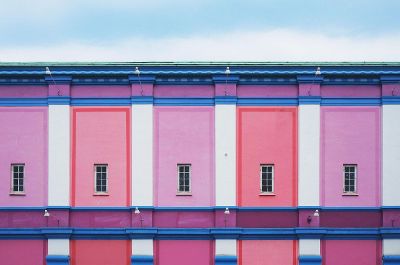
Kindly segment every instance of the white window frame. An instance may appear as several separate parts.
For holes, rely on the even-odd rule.
[[[94,164],[94,193],[98,195],[104,194],[108,194],[109,190],[109,171],[108,164],[102,163],[98,163],[100,164]],[[105,167],[106,169],[106,177],[105,179],[106,183],[105,187],[106,187],[105,191],[98,191],[97,188],[97,168],[99,167]],[[99,185],[102,186],[102,185],[103,184]],[[103,172],[98,172],[101,173]]]
[[[10,170],[11,174],[11,181],[10,194],[17,195],[24,195],[25,193],[25,179],[26,181],[25,174],[25,164],[23,163],[12,163],[11,166]],[[18,166],[17,167],[23,166],[21,167],[23,168],[22,175],[22,180],[23,184],[21,186],[19,183],[20,178],[18,176],[18,183],[17,187],[22,186],[22,191],[19,190],[15,191],[14,188],[14,167]],[[18,173],[22,173],[20,172],[18,171]]]
[[[275,187],[274,182],[275,182],[274,179],[275,168],[274,164],[260,164],[259,172],[260,186],[260,194],[274,194],[275,190],[274,185]],[[262,173],[263,166],[264,167],[271,167],[272,169],[271,175],[272,177],[272,190],[270,191],[263,191],[262,178],[263,171]],[[267,185],[268,187],[268,184]]]
[[[357,190],[358,172],[358,168],[357,164],[343,164],[343,170],[342,168],[343,174],[343,194],[348,194],[352,195],[357,194]],[[346,167],[354,167],[354,191],[346,191],[346,176],[345,178],[346,171]],[[347,186],[351,187],[350,185]]]
[[[192,165],[189,163],[180,163],[178,164],[177,165],[177,195],[191,195],[192,190],[191,186],[192,180]],[[187,166],[189,167],[189,171],[187,172],[185,171],[181,173],[188,173],[189,175],[189,184],[187,185],[189,188],[189,190],[187,191],[181,191],[180,188],[180,169],[181,167],[185,167]],[[183,186],[186,186],[185,183]]]

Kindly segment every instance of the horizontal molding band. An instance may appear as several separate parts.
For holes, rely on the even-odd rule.
[[[179,240],[202,240],[225,239],[252,240],[267,240],[271,239],[284,240],[308,239],[339,240],[360,240],[399,239],[400,237],[400,229],[396,228],[343,228],[339,229],[327,228],[208,228],[143,228],[139,229],[125,228],[103,228],[99,229],[83,228],[38,228],[34,229],[22,228],[16,228],[8,229],[0,228],[0,240],[11,239],[58,239],[67,238],[79,240],[80,239],[106,239],[110,240],[115,239],[125,240],[132,239],[145,239],[168,240],[174,239]]]

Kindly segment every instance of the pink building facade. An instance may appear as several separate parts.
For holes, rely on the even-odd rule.
[[[339,63],[305,64],[241,63],[234,64],[170,63],[48,65],[31,63],[26,65],[0,65],[0,264],[69,264],[73,265],[110,264],[158,265],[181,264],[208,265],[295,265],[400,264],[400,195],[399,191],[400,131],[400,64],[353,64]]]

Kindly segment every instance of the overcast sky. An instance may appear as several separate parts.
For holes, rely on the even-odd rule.
[[[0,61],[400,61],[400,0],[221,0],[85,0],[2,0],[0,7]]]

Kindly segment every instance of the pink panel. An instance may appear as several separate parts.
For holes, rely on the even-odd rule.
[[[131,249],[131,242],[127,240],[72,240],[71,243],[71,265],[118,265],[130,265]]]
[[[278,108],[266,107],[238,107],[238,206],[295,206],[297,201],[297,108],[291,107],[282,107]],[[274,180],[274,195],[261,195],[260,188],[260,164],[274,164],[275,173]]]
[[[380,134],[381,129],[380,112],[380,107],[322,107],[321,122],[321,206],[380,206],[380,191],[381,187],[380,178],[381,174],[380,169],[380,157],[381,153]],[[358,196],[343,196],[343,164],[357,164],[358,175],[357,184],[357,188]]]
[[[239,85],[237,88],[237,93],[238,97],[293,97],[297,97],[298,95],[298,86],[296,85]]]
[[[48,136],[47,119],[48,115],[47,108],[43,107],[31,107],[27,108],[11,107],[2,107],[0,110],[0,172],[0,180],[2,184],[0,187],[0,206],[42,206],[47,205],[47,184],[48,166],[47,162],[48,158]],[[11,187],[11,163],[25,163],[25,196],[10,195]]]
[[[46,98],[48,95],[48,86],[24,85],[26,86],[15,85],[9,86],[2,86],[4,85],[0,86],[0,97],[5,98]]]
[[[76,85],[71,87],[71,96],[74,97],[94,97],[98,98],[111,97],[121,98],[122,97],[130,97],[131,95],[131,88],[129,85],[123,86],[122,85],[118,86],[114,86],[88,85]]]
[[[157,206],[212,206],[214,203],[214,111],[212,107],[156,107],[155,112],[155,204]],[[187,163],[192,165],[192,178],[191,180],[192,196],[177,196],[177,163]]]
[[[203,97],[210,98],[214,96],[214,87],[211,85],[208,86],[204,85],[192,85],[188,86],[184,85],[172,85],[174,86],[168,85],[158,85],[154,87],[154,96],[157,97],[177,97],[181,98],[192,97]]]
[[[2,265],[36,265],[45,264],[45,258],[47,251],[47,242],[43,240],[0,240],[0,260]]]
[[[297,242],[292,240],[243,240],[239,242],[239,265],[293,265],[297,264]]]
[[[327,240],[322,242],[322,249],[323,265],[352,265],[356,264],[363,265],[379,265],[382,263],[381,250],[381,242],[373,240]]]
[[[214,257],[213,242],[204,240],[161,240],[157,242],[157,251],[155,259],[156,262],[155,265],[210,265],[214,264]]]
[[[130,205],[130,116],[130,112],[129,108],[73,108],[72,145],[72,206],[125,206]],[[108,183],[108,196],[95,195],[94,190],[94,164],[108,164],[108,170],[109,174]]]
[[[357,85],[328,85],[326,86],[321,86],[321,96],[324,97],[353,97],[372,98],[376,98],[381,96],[381,86],[379,85],[361,85],[363,86]]]

